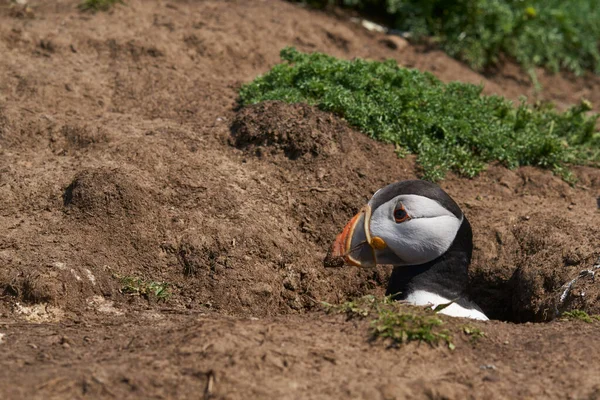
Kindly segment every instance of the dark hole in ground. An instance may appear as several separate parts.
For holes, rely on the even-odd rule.
[[[565,311],[582,310],[591,315],[600,315],[600,282],[596,281],[595,274],[600,272],[600,257],[593,262],[598,253],[582,258],[577,262],[573,257],[573,252],[562,255],[562,265],[553,263],[552,257],[547,258],[538,254],[527,254],[523,257],[524,263],[518,266],[509,277],[503,276],[500,270],[492,271],[474,271],[471,275],[469,281],[468,297],[478,305],[489,319],[515,323],[538,322],[547,322],[560,317]],[[552,243],[547,243],[549,250],[553,247]],[[555,265],[560,265],[556,268],[551,267]]]
[[[509,234],[505,236],[499,253],[493,264],[483,268],[479,265],[473,266],[470,278],[470,296],[484,311],[489,318],[519,323],[526,322],[546,322],[556,318],[566,311],[581,310],[591,315],[600,313],[600,282],[595,281],[595,275],[600,269],[600,250],[597,246],[598,228],[576,221],[543,213],[532,214],[528,224],[514,226]]]

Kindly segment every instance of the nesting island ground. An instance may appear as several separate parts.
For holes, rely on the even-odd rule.
[[[461,207],[473,227],[474,249],[470,275],[470,295],[492,320],[485,322],[440,316],[445,339],[437,343],[413,341],[401,344],[372,338],[372,319],[337,311],[344,302],[384,295],[391,268],[324,268],[323,260],[335,236],[377,189],[395,181],[420,177],[415,155],[398,158],[393,145],[372,140],[338,117],[310,106],[272,101],[240,108],[239,88],[280,62],[279,51],[290,45],[303,52],[321,52],[345,59],[396,60],[399,65],[433,73],[443,82],[458,81],[483,85],[483,93],[553,102],[563,110],[585,98],[600,112],[600,78],[590,73],[580,77],[537,71],[541,92],[518,66],[507,61],[494,70],[479,74],[438,50],[412,45],[401,38],[366,29],[342,11],[320,12],[285,1],[127,1],[106,12],[81,12],[74,0],[15,2],[0,0],[0,351],[0,399],[128,398],[233,399],[442,399],[489,398],[600,399],[600,321],[560,317],[562,310],[584,310],[591,316],[600,314],[600,282],[591,275],[600,255],[600,169],[573,165],[576,183],[570,184],[548,170],[531,167],[510,170],[495,163],[471,180],[451,173],[439,184]],[[423,313],[418,307],[398,306],[407,315]]]

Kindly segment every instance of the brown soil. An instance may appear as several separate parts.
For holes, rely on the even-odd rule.
[[[322,51],[341,57],[393,58],[402,64],[433,72],[444,81],[459,80],[484,84],[485,91],[514,98],[535,93],[525,74],[509,63],[487,79],[437,51],[422,52],[397,38],[371,32],[348,20],[280,1],[143,2],[131,0],[108,13],[86,14],[77,11],[75,1],[33,2],[27,8],[0,0],[0,233],[0,345],[5,353],[0,363],[1,398],[370,398],[599,398],[597,324],[557,320],[541,324],[515,322],[552,320],[563,311],[577,309],[600,314],[600,284],[593,280],[600,257],[599,169],[575,168],[579,182],[573,188],[548,172],[528,167],[513,172],[496,165],[472,181],[451,176],[441,185],[458,201],[474,227],[475,247],[470,293],[490,317],[513,322],[475,322],[445,318],[457,350],[414,344],[393,348],[368,340],[368,321],[349,321],[320,312],[320,302],[337,303],[366,294],[383,294],[391,269],[323,268],[327,247],[346,222],[378,188],[393,181],[418,176],[414,158],[397,159],[393,149],[352,130],[345,122],[308,106],[271,102],[236,111],[236,89],[279,61],[278,51],[289,44],[305,51]],[[566,105],[585,97],[600,105],[600,79],[539,75],[546,90],[536,96]],[[151,282],[167,282],[170,295],[162,300],[145,290]],[[136,296],[126,291],[124,278],[141,278],[146,286]],[[461,330],[468,323],[487,334],[474,344]]]

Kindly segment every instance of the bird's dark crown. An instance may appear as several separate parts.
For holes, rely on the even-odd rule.
[[[421,180],[407,180],[390,184],[381,189],[374,195],[369,204],[373,210],[392,199],[400,195],[406,195],[411,194],[426,197],[436,201],[455,215],[458,219],[462,218],[463,214],[457,203],[442,189],[437,185],[433,183]]]

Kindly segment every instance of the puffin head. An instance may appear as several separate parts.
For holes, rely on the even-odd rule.
[[[444,254],[454,242],[465,217],[456,202],[438,186],[430,182],[419,180],[408,180],[394,183],[378,190],[364,207],[348,222],[331,247],[328,258],[340,260],[347,264],[358,266],[374,266],[378,264],[388,264],[396,266],[410,266],[424,264],[434,260]]]

